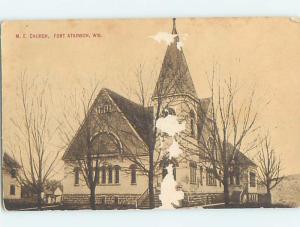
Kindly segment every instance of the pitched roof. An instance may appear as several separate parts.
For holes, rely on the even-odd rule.
[[[152,139],[153,115],[153,107],[148,107],[146,108],[122,96],[111,90],[107,89],[106,90],[109,95],[125,116],[138,134],[148,146],[150,146]]]
[[[3,161],[4,165],[10,168],[20,168],[20,166],[18,162],[16,161],[9,155],[5,152],[4,151]]]
[[[148,147],[150,146],[152,138],[152,134],[153,118],[152,114],[153,108],[151,107],[144,108],[144,107],[126,98],[107,88],[103,88],[99,93],[99,94],[90,108],[89,113],[94,108],[97,103],[100,96],[106,93],[112,100],[120,110],[139,136]],[[82,155],[81,153],[79,154],[75,153],[77,149],[75,148],[78,146],[85,146],[79,141],[83,134],[85,126],[85,118],[82,126],[78,130],[76,134],[72,140],[64,155],[63,154],[63,159],[72,159],[75,154]],[[87,114],[87,118],[90,117],[90,114]]]
[[[234,158],[236,163],[240,165],[245,165],[256,166],[256,164],[251,160],[242,152],[240,150],[236,149],[235,156]],[[226,144],[228,145],[229,149],[233,150],[233,145],[230,143]]]
[[[239,164],[244,165],[257,166],[253,161],[248,158],[245,154],[240,151],[237,152],[236,160],[238,163]]]
[[[181,47],[175,24],[175,20],[173,18],[173,26],[172,33],[174,36],[174,40],[167,48],[157,83],[154,92],[153,97],[165,96],[177,94],[187,94],[193,96],[194,98],[198,98],[188,67],[183,51]]]

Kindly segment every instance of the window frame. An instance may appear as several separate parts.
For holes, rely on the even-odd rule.
[[[16,186],[14,185],[10,185],[10,195],[16,195]]]
[[[249,175],[249,186],[252,187],[256,187],[256,173],[252,172],[250,172]]]
[[[107,179],[106,174],[106,168],[107,167],[103,166],[101,168],[101,184],[106,184],[106,179],[107,181],[106,177]]]
[[[116,165],[114,168],[115,172],[114,183],[116,184],[120,184],[120,168],[121,170],[120,166]]]
[[[132,164],[129,168],[130,168],[130,179],[131,185],[136,185],[137,183],[137,169],[136,165]]]
[[[192,161],[192,163],[191,161],[189,165],[190,167],[190,184],[196,184],[197,182],[197,166],[196,162]]]
[[[209,186],[217,186],[217,180],[214,174],[212,169],[208,168],[206,171],[206,185]]]
[[[112,166],[109,166],[108,169],[108,184],[112,184],[113,182],[113,170]]]

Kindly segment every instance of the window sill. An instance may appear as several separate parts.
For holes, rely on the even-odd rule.
[[[78,184],[74,184],[75,187],[78,187],[80,185]]]
[[[137,185],[137,183],[131,183],[131,185]]]

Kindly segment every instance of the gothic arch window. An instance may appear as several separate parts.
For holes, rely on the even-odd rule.
[[[249,174],[250,180],[250,187],[256,187],[256,174],[254,172],[250,172]]]
[[[116,165],[115,167],[114,165],[115,175],[114,182],[115,184],[119,184],[120,180],[120,166]]]
[[[101,168],[101,184],[106,184],[106,168],[107,167],[103,166]]]
[[[128,168],[130,168],[131,176],[131,184],[136,184],[137,182],[137,166],[134,164],[133,164]]]
[[[190,110],[190,128],[191,136],[194,137],[195,137],[196,133],[196,123],[195,112],[192,110]]]
[[[108,166],[108,183],[111,184],[113,183],[113,170],[112,166]]]
[[[92,149],[94,154],[97,155],[101,155],[112,156],[120,154],[122,151],[122,145],[118,136],[111,132],[106,131],[102,131],[95,134],[92,139]]]

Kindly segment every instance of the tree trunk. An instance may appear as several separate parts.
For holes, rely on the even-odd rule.
[[[223,181],[224,191],[224,203],[225,207],[229,207],[230,199],[229,192],[229,188],[228,175],[229,177],[228,171],[224,171]]]
[[[267,202],[266,200],[268,206],[271,206],[272,202],[271,189],[270,191],[269,187],[267,187],[267,193],[266,198]]]
[[[37,206],[38,210],[42,210],[42,191],[40,190],[38,190],[37,195]]]
[[[95,187],[93,186],[91,186],[90,191],[90,206],[92,210],[96,210],[96,202]]]
[[[154,165],[153,161],[154,159],[153,155],[154,153],[154,149],[151,149],[149,153],[149,168],[148,181],[149,199],[149,207],[150,209],[154,209],[155,208],[154,193],[154,175]]]

